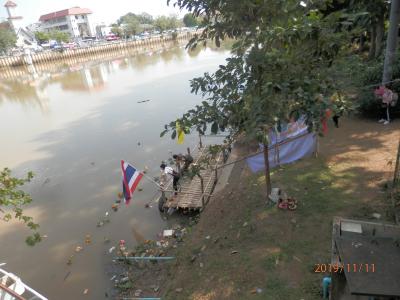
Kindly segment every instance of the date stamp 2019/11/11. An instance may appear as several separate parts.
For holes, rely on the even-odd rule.
[[[374,263],[368,264],[370,263],[337,263],[335,264],[315,264],[314,271],[316,273],[330,273],[334,272],[335,273],[340,273],[345,271],[349,273],[352,272],[354,273],[359,272],[374,273],[375,271],[375,265]]]

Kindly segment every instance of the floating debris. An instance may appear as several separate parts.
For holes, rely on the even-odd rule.
[[[85,289],[83,292],[84,295],[87,295],[89,291],[89,289]]]
[[[63,281],[64,281],[68,278],[71,273],[71,271],[67,272],[67,273],[64,278]]]
[[[90,243],[91,245],[92,240],[91,242],[91,237],[88,233],[88,235],[86,235],[85,240],[85,244],[89,245]]]
[[[163,233],[163,237],[170,237],[174,234],[174,230],[164,230]]]
[[[78,246],[75,248],[75,252],[79,253],[80,252],[84,249],[82,248],[84,247]]]
[[[114,245],[113,248],[112,246],[109,250],[110,255],[116,248]]]
[[[139,101],[136,103],[143,103],[151,101],[148,99],[146,100]]]
[[[72,265],[72,260],[74,256],[75,255],[71,255],[69,259],[67,261],[67,265]]]
[[[118,211],[118,206],[119,208],[118,204],[114,204],[110,207],[112,208],[114,212]]]

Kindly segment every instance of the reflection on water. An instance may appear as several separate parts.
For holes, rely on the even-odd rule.
[[[121,70],[132,68],[140,71],[161,61],[165,63],[173,62],[178,63],[183,60],[186,56],[193,58],[197,57],[205,49],[199,46],[196,49],[188,51],[181,47],[161,50],[143,54],[139,54],[132,57],[125,57],[98,63],[89,62],[85,64],[77,64],[62,68],[58,71],[54,72],[42,71],[38,72],[34,66],[30,66],[26,69],[22,69],[19,73],[20,77],[0,80],[0,102],[9,101],[13,101],[22,103],[27,102],[31,102],[42,107],[46,107],[47,93],[47,89],[51,84],[60,83],[63,90],[70,91],[85,91],[89,92],[96,91],[100,91],[105,88],[109,74]],[[211,49],[211,51],[225,51],[220,49]]]
[[[128,207],[122,205],[117,213],[110,210],[120,189],[120,159],[124,159],[141,169],[148,165],[148,176],[159,176],[159,162],[168,158],[171,152],[175,153],[184,152],[187,147],[193,148],[197,142],[196,136],[187,136],[183,146],[168,138],[160,139],[159,135],[163,125],[181,115],[202,100],[190,93],[189,80],[206,72],[212,72],[223,62],[228,54],[225,50],[197,49],[188,53],[182,47],[129,57],[116,57],[106,61],[53,63],[45,67],[41,65],[29,68],[17,69],[0,74],[0,139],[2,143],[0,161],[0,168],[10,166],[17,176],[31,169],[36,175],[32,183],[25,187],[35,200],[27,210],[41,226],[41,232],[49,237],[33,248],[28,248],[23,241],[27,233],[22,225],[0,223],[0,260],[8,263],[7,269],[19,275],[28,283],[52,299],[63,300],[78,299],[104,299],[105,291],[109,292],[111,273],[105,272],[114,254],[109,254],[109,248],[123,238],[129,248],[146,239],[155,239],[162,229],[170,228],[173,224],[161,218],[156,204],[152,202],[149,208],[145,207],[158,193],[154,185],[145,178],[140,182],[141,192],[137,191]],[[99,228],[95,225],[103,219],[108,210],[110,222]],[[92,245],[84,245],[84,239],[90,233],[92,240]],[[84,250],[78,253],[73,252],[78,245],[83,246]],[[73,254],[72,265],[68,266],[66,262]],[[89,295],[82,295],[85,288],[89,288]]]

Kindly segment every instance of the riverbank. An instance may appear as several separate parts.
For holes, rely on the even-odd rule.
[[[24,211],[40,225],[40,233],[48,237],[34,247],[29,247],[23,242],[29,233],[22,224],[7,222],[0,227],[1,248],[0,255],[7,264],[7,270],[20,276],[25,281],[50,299],[66,300],[75,299],[103,299],[106,292],[113,299],[109,288],[112,283],[106,273],[112,272],[108,267],[116,253],[108,250],[122,239],[126,240],[126,246],[132,249],[144,239],[156,239],[159,232],[174,225],[174,220],[163,220],[155,203],[145,207],[158,191],[153,182],[143,178],[129,206],[122,204],[116,213],[111,209],[121,188],[121,173],[120,160],[124,159],[141,170],[147,169],[147,175],[154,177],[160,174],[160,162],[168,158],[171,153],[182,153],[198,143],[198,136],[186,136],[184,146],[169,138],[160,140],[160,129],[168,122],[191,108],[201,100],[190,92],[189,80],[206,72],[214,72],[216,67],[229,55],[226,50],[200,47],[190,53],[180,46],[139,55],[66,67],[52,73],[48,70],[26,79],[0,80],[0,127],[9,129],[1,131],[2,139],[7,141],[2,150],[0,165],[11,168],[16,177],[22,177],[28,170],[35,173],[34,179],[25,187],[34,200]],[[91,236],[91,244],[86,244],[86,235]],[[108,211],[109,223],[103,221]]]
[[[92,59],[104,58],[104,55],[108,53],[121,53],[126,55],[129,52],[135,51],[140,52],[153,50],[162,47],[164,44],[173,42],[178,43],[186,43],[200,31],[195,32],[189,32],[175,36],[177,37],[168,36],[132,41],[127,41],[123,40],[115,42],[111,42],[104,44],[91,46],[85,48],[67,49],[60,51],[50,51],[33,54],[29,54],[18,56],[12,56],[0,58],[0,69],[4,68],[5,70],[9,67],[31,66],[34,65],[50,63],[56,61],[64,61],[75,60],[86,61]]]
[[[158,271],[146,282],[141,282],[142,286],[150,287],[156,278],[158,290],[153,295],[162,295],[162,299],[191,299],[195,300],[232,299],[320,299],[322,277],[327,274],[314,273],[315,264],[330,262],[331,225],[333,216],[339,216],[358,219],[375,219],[380,216],[379,221],[393,222],[392,208],[384,186],[391,178],[400,130],[400,122],[396,121],[387,126],[370,121],[355,119],[344,119],[339,129],[331,128],[327,137],[320,139],[320,153],[318,158],[311,158],[274,170],[272,177],[273,185],[283,188],[288,194],[300,201],[296,211],[285,211],[266,205],[265,198],[264,176],[260,173],[252,174],[243,161],[235,165],[225,189],[218,193],[200,216],[196,225],[188,226],[188,233],[176,247],[172,247],[166,254],[176,256],[175,262],[157,264]],[[242,154],[246,153],[246,149],[242,147]]]

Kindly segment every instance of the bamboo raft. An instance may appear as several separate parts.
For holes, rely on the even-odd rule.
[[[180,190],[176,196],[173,196],[172,191],[170,196],[164,204],[164,208],[184,209],[193,210],[202,210],[209,201],[218,179],[218,172],[216,168],[223,164],[223,155],[220,151],[211,161],[207,168],[199,172],[203,180],[203,185],[199,176],[196,176],[192,179],[185,177],[181,178],[180,183]],[[206,148],[201,148],[197,155],[195,156],[194,163],[200,162],[207,154]]]

